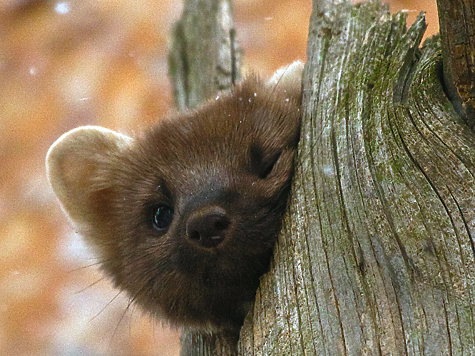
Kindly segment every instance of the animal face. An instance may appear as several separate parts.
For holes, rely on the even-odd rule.
[[[240,326],[253,299],[261,275],[267,270],[288,198],[299,131],[300,112],[299,107],[300,87],[296,92],[276,84],[267,84],[252,76],[226,94],[221,94],[198,109],[165,118],[142,134],[130,137],[99,127],[82,127],[65,134],[51,147],[47,159],[48,177],[63,207],[77,228],[96,249],[102,262],[102,267],[119,288],[127,291],[131,299],[155,316],[175,325],[197,328],[235,328]]]

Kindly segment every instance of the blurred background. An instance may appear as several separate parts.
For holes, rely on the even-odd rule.
[[[44,170],[44,159],[48,148],[63,132],[81,125],[94,124],[122,131],[138,130],[167,114],[173,105],[167,73],[167,54],[172,24],[181,15],[182,3],[176,0],[0,0],[0,355],[16,356],[43,355],[79,356],[114,355],[178,355],[179,332],[161,326],[128,304],[126,297],[113,289],[97,270],[94,258],[68,224],[47,183]],[[311,10],[311,0],[235,0],[235,19],[238,38],[244,50],[245,70],[253,69],[268,77],[275,69],[299,58],[305,60],[308,22]],[[426,10],[429,25],[427,36],[438,32],[435,0],[390,1],[392,12],[408,9],[408,23],[412,23],[419,11]]]

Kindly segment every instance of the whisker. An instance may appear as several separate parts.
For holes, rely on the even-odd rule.
[[[100,261],[93,263],[76,268],[72,269],[67,271],[67,273],[71,273],[75,272],[91,267],[100,265],[104,263],[106,261]]]
[[[130,308],[137,299],[139,295],[143,293],[147,288],[147,283],[144,283],[140,289],[136,292],[134,296],[129,298],[127,305],[120,317],[118,321],[111,337],[110,343],[112,344],[112,342],[115,336],[122,321],[129,310]],[[130,323],[129,325],[129,333],[130,331]]]
[[[102,276],[102,277],[98,279],[84,288],[83,288],[80,290],[75,292],[75,294],[78,294],[83,292],[88,289],[97,284],[107,278],[105,277],[107,276]]]
[[[87,322],[89,323],[91,322],[100,314],[116,299],[123,291],[120,290],[98,313]]]
[[[131,304],[132,303],[129,303],[122,313],[115,327],[110,339],[110,346],[112,346],[113,342],[113,341],[118,330],[119,326],[120,325],[128,310]]]

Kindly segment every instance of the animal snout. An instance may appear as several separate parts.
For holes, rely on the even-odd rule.
[[[208,248],[217,246],[225,239],[229,226],[231,222],[224,209],[218,206],[212,206],[208,207],[204,207],[191,213],[186,222],[186,234],[189,239],[202,246]]]

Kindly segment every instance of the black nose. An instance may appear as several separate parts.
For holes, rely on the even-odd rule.
[[[217,206],[212,206],[199,209],[199,210],[192,213],[189,217],[186,223],[186,233],[189,239],[204,247],[214,247],[220,244],[225,238],[226,232],[230,224],[230,220],[227,215],[225,210]]]

